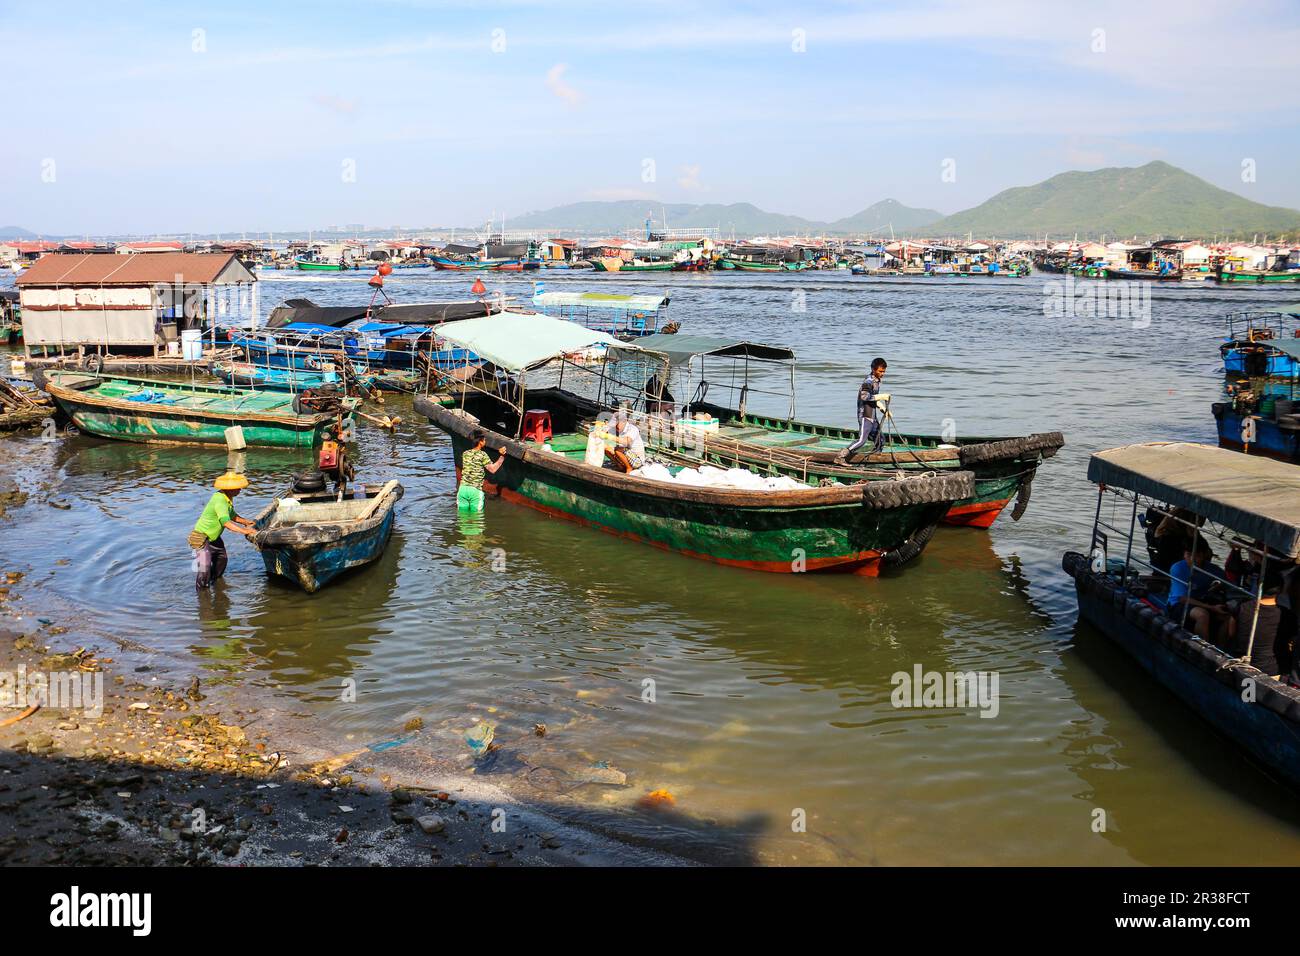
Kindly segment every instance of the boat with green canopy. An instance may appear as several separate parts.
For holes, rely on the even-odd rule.
[[[807,483],[850,480],[864,470],[891,469],[915,475],[967,470],[974,472],[974,493],[953,503],[944,523],[987,529],[1010,502],[1017,499],[1011,516],[1018,521],[1028,504],[1033,478],[1042,459],[1053,456],[1065,441],[1059,431],[1021,436],[944,436],[898,433],[891,416],[885,419],[886,439],[881,450],[840,464],[836,457],[858,438],[858,430],[801,421],[795,417],[795,356],[793,350],[740,339],[679,333],[638,338],[637,349],[662,354],[668,369],[645,368],[642,354],[617,347],[607,351],[607,364],[631,366],[626,372],[611,369],[610,381],[626,385],[616,399],[673,419],[673,428],[655,432],[666,441],[679,442],[687,435],[703,457],[719,465],[741,465],[769,474],[789,475]],[[766,395],[789,402],[784,415],[754,413],[749,404],[755,395]],[[691,397],[681,405],[673,400],[673,392]],[[720,392],[730,393],[725,403],[710,397]]]
[[[758,489],[681,483],[682,471],[708,463],[680,452],[663,456],[661,479],[589,464],[593,438],[587,428],[610,408],[564,388],[565,371],[598,387],[605,376],[570,359],[577,354],[618,346],[639,353],[646,363],[659,364],[662,357],[582,326],[553,317],[505,312],[495,316],[449,323],[438,330],[443,339],[467,350],[502,374],[509,385],[472,400],[467,388],[459,408],[450,409],[418,396],[414,408],[450,436],[458,465],[476,430],[484,430],[489,448],[506,448],[504,465],[484,482],[484,493],[551,515],[677,553],[725,565],[774,572],[847,571],[872,576],[917,556],[952,503],[973,493],[973,478],[968,471],[913,476],[893,470],[856,474],[851,482],[814,486],[792,481]],[[529,387],[535,381],[551,382],[558,371],[558,384]]]
[[[283,392],[135,378],[75,371],[36,371],[33,378],[80,430],[99,437],[140,442],[227,445],[226,428],[241,426],[245,445],[266,447],[309,448],[320,443],[326,430],[353,415],[358,399],[309,393],[289,394]]]

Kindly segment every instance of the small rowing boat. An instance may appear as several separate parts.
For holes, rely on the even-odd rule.
[[[267,573],[291,580],[311,594],[343,573],[374,562],[382,555],[394,527],[396,502],[404,495],[403,486],[395,480],[381,486],[373,484],[355,487],[362,495],[342,498],[325,491],[304,494],[292,492],[275,500],[256,517],[254,542],[260,550]]]

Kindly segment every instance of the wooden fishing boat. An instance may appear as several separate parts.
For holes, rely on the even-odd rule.
[[[444,337],[512,375],[516,392],[482,403],[489,420],[482,421],[465,408],[448,409],[417,396],[415,410],[450,435],[457,460],[469,446],[475,429],[485,430],[489,447],[506,447],[506,463],[484,483],[485,493],[558,517],[680,554],[725,565],[774,572],[846,571],[869,575],[904,564],[919,553],[952,503],[973,493],[973,479],[968,471],[915,477],[892,471],[857,475],[854,483],[776,491],[690,486],[626,474],[584,463],[588,440],[577,404],[559,404],[549,417],[554,431],[541,444],[520,440],[525,413],[545,397],[526,389],[526,371],[565,362],[565,356],[593,348],[620,345],[613,337],[553,317],[505,314],[450,324],[440,330]]]
[[[226,428],[241,425],[245,443],[251,446],[288,447],[313,447],[321,441],[324,431],[339,421],[340,415],[351,416],[357,400],[344,397],[329,411],[307,411],[303,397],[270,391],[252,390],[213,385],[196,385],[82,372],[36,370],[32,376],[38,386],[46,391],[79,429],[95,436],[129,441],[226,445]]]
[[[344,573],[374,562],[381,556],[393,530],[396,504],[403,496],[403,486],[394,480],[382,485],[373,484],[353,486],[361,495],[350,494],[341,499],[328,492],[305,494],[291,492],[276,499],[254,518],[257,531],[254,541],[261,553],[267,573],[289,579],[311,594]]]
[[[987,529],[1014,499],[1013,518],[1018,521],[1029,504],[1032,483],[1041,460],[1054,456],[1065,441],[1061,432],[1042,433],[1019,437],[961,437],[946,441],[939,435],[892,434],[880,452],[854,457],[853,464],[838,464],[835,457],[859,437],[855,430],[740,412],[703,402],[691,409],[712,415],[720,422],[717,432],[701,433],[700,442],[707,459],[720,465],[737,464],[770,474],[785,474],[812,483],[825,479],[850,480],[862,470],[891,469],[913,474],[970,471],[974,477],[973,493],[954,502],[944,517],[945,524]]]
[[[1300,374],[1300,360],[1292,354],[1295,350],[1292,339],[1300,339],[1300,303],[1275,309],[1263,309],[1230,313],[1227,318],[1228,330],[1220,348],[1225,374],[1252,378],[1265,377],[1293,378]]]
[[[1117,268],[1106,268],[1104,272],[1105,278],[1115,280],[1133,280],[1171,282],[1182,281],[1182,270],[1174,269],[1164,272],[1160,272],[1156,270]]]
[[[697,453],[714,464],[739,465],[771,475],[787,475],[813,485],[823,480],[852,481],[861,473],[888,470],[911,475],[969,470],[974,476],[973,493],[954,502],[943,520],[949,524],[987,529],[1014,498],[1013,518],[1018,520],[1028,506],[1032,483],[1041,460],[1054,456],[1064,442],[1061,432],[999,437],[968,437],[900,434],[888,429],[882,451],[854,457],[848,465],[835,460],[858,436],[856,429],[809,423],[794,418],[794,352],[790,349],[736,339],[680,334],[646,336],[635,341],[640,349],[659,354],[664,367],[655,377],[691,399],[679,408],[673,404],[676,426],[655,433],[664,440],[679,443],[689,435]],[[789,379],[789,411],[785,416],[756,414],[748,410],[749,383],[757,376],[750,363],[768,365],[774,378]],[[638,354],[616,348],[607,352],[608,377],[643,389],[636,403],[648,409],[663,405],[648,393],[651,372]],[[732,391],[734,405],[705,400],[710,391]],[[711,420],[706,431],[691,423],[698,413]],[[627,373],[618,368],[625,360],[630,364]]]
[[[735,269],[745,271],[755,271],[772,272],[783,271],[785,264],[780,262],[761,261],[755,260],[734,259],[724,261],[730,261]]]
[[[519,260],[513,259],[477,259],[457,260],[442,256],[434,256],[431,260],[434,267],[439,270],[456,271],[500,271],[505,267],[512,264],[518,264]]]
[[[1222,271],[1213,275],[1214,281],[1221,284],[1263,284],[1286,283],[1300,283],[1300,270],[1274,271]]]
[[[332,272],[349,271],[352,267],[342,263],[338,263],[322,262],[298,257],[294,259],[294,269],[301,271]]]
[[[1223,554],[1231,545],[1246,551],[1261,566],[1257,588],[1248,591],[1224,580],[1216,584],[1228,596],[1259,600],[1266,568],[1279,560],[1284,570],[1300,556],[1300,469],[1259,458],[1246,457],[1209,446],[1187,443],[1149,443],[1101,451],[1091,457],[1087,477],[1098,485],[1097,514],[1087,552],[1067,551],[1061,565],[1075,583],[1080,618],[1109,638],[1196,715],[1237,746],[1266,771],[1292,789],[1300,789],[1300,691],[1256,667],[1254,651],[1272,635],[1255,633],[1257,621],[1229,649],[1198,637],[1189,630],[1187,617],[1167,608],[1168,574],[1143,557],[1137,521],[1145,505],[1163,506],[1159,514],[1168,515],[1173,507],[1187,509],[1206,522],[1201,526],[1185,522],[1188,531],[1219,539]],[[1115,512],[1131,516],[1127,534]],[[1103,506],[1108,496],[1118,504],[1114,509]],[[1088,632],[1081,629],[1077,640],[1088,640]]]

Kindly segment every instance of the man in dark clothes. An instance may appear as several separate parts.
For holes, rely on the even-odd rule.
[[[857,399],[857,413],[859,432],[858,439],[837,455],[836,462],[842,464],[847,463],[850,456],[862,449],[870,442],[872,446],[871,452],[878,452],[882,449],[884,436],[878,418],[878,412],[882,407],[886,407],[890,398],[888,394],[880,392],[880,385],[887,368],[887,362],[882,358],[877,356],[871,363],[870,372],[860,386]]]

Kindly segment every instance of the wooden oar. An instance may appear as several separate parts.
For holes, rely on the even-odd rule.
[[[372,499],[368,506],[356,520],[361,521],[368,520],[379,506],[382,501],[395,489],[399,482],[395,480],[389,480],[385,484],[376,498]]]
[[[373,416],[363,412],[359,409],[354,409],[354,413],[358,416],[372,423],[389,430],[394,430],[396,426],[401,421],[400,417],[395,417],[391,418],[387,416],[380,418]]]

